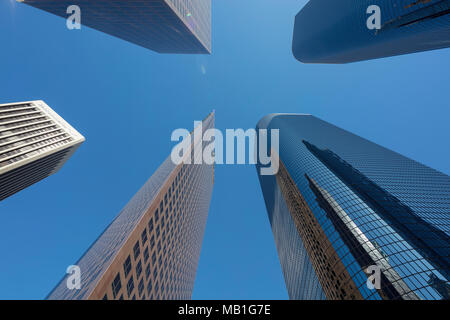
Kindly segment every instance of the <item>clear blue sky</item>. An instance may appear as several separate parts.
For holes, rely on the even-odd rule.
[[[294,17],[306,1],[296,0],[213,0],[213,52],[212,56],[161,55],[85,27],[80,31],[67,31],[64,19],[10,0],[0,0],[0,103],[42,99],[86,137],[87,141],[58,173],[0,203],[0,299],[40,299],[45,297],[63,275],[67,266],[75,262],[168,155],[173,147],[169,134],[176,128],[192,129],[193,121],[203,119],[212,109],[216,110],[217,128],[253,128],[261,117],[271,112],[296,112],[309,113],[410,157],[445,173],[450,174],[449,121],[450,53],[448,49],[345,65],[305,65],[295,60],[290,52]],[[217,166],[216,181],[193,295],[193,299],[286,299],[287,295],[255,168],[248,166]]]

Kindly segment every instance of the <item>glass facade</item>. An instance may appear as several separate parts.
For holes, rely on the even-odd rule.
[[[450,234],[450,177],[417,162],[309,115],[279,115],[267,115],[256,126],[260,129],[280,129],[279,155],[271,155],[279,158],[280,168],[275,176],[259,176],[259,178],[290,298],[295,299],[443,299],[449,298]],[[371,289],[368,285],[368,270],[372,265],[380,270],[380,288]]]
[[[450,0],[339,0],[316,0],[308,2],[297,15],[295,21],[293,41],[293,54],[299,60],[306,63],[344,63],[404,54],[435,49],[446,48],[450,46]],[[377,5],[380,9],[380,29],[368,29],[367,21],[371,15],[367,13],[368,6]]]
[[[186,26],[196,35],[209,52],[211,52],[211,13],[212,11],[211,0],[167,0],[167,3],[171,4],[174,10],[183,21]]]
[[[160,53],[167,53],[206,54],[211,53],[211,0],[25,0],[21,2],[65,18],[70,17],[66,12],[68,7],[72,5],[79,5],[81,12],[81,23],[84,25]]]
[[[169,156],[153,175],[124,208],[75,265],[79,266],[81,273],[81,289],[71,290],[67,288],[68,275],[64,277],[47,298],[54,299],[185,299],[191,298],[213,187],[214,166],[206,164],[174,164]],[[203,122],[202,127],[203,131],[214,127],[214,114],[212,113]],[[198,141],[191,144],[192,151]]]

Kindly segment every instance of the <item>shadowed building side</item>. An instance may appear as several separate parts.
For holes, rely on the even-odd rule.
[[[71,14],[67,14],[67,7],[74,5],[79,6],[81,13],[81,24],[146,48],[160,53],[211,54],[211,0],[85,0],[18,0],[29,5],[67,19]]]
[[[290,299],[403,299],[407,300],[428,299],[432,300],[447,299],[449,295],[450,211],[450,177],[408,158],[309,115],[283,114],[271,114],[260,120],[256,129],[279,130],[279,151],[271,150],[271,160],[279,163],[279,169],[275,176],[260,175],[260,169],[265,166],[258,162],[256,167]],[[379,270],[379,287],[368,286],[369,275],[368,270]]]
[[[450,47],[450,0],[342,0],[338,1],[328,0],[313,0],[308,2],[296,16],[295,20],[292,49],[295,58],[304,63],[346,63],[392,56]],[[373,13],[367,13],[368,7],[376,4],[380,9],[380,29],[369,29],[366,22]]]

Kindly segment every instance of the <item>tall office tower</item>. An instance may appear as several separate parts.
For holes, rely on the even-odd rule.
[[[310,0],[297,15],[295,21],[293,41],[293,54],[300,61],[306,63],[345,63],[450,47],[450,0]]]
[[[0,104],[0,201],[37,182],[58,171],[85,139],[73,128],[42,101],[29,101],[27,102]]]
[[[71,274],[66,275],[49,295],[47,299],[87,299],[91,300],[106,299],[158,299],[190,299],[192,293],[201,246],[211,198],[214,180],[214,165],[181,163],[176,166],[169,156],[132,199],[128,203],[75,265],[79,267],[81,278],[80,289],[71,289]],[[214,113],[210,113],[196,129],[201,135],[194,132],[192,142],[189,147],[192,152],[187,152],[182,156],[187,157],[194,153],[195,146],[205,146],[200,137],[206,129],[214,128]]]
[[[272,161],[279,161],[279,170],[274,176],[259,175],[259,179],[290,299],[444,299],[450,296],[450,177],[444,174],[312,116],[300,115],[273,114],[260,119],[257,129],[279,129],[279,148],[272,148]],[[262,166],[257,164],[258,174]]]
[[[160,53],[211,54],[211,0],[16,0],[65,18],[70,17],[74,11],[67,9],[71,6],[75,5],[80,8],[81,24]]]

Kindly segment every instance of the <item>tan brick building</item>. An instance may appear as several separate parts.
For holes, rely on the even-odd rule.
[[[81,289],[69,289],[67,285],[68,275],[65,276],[47,298],[52,299],[190,299],[192,293],[198,262],[213,186],[214,165],[202,164],[183,164],[175,165],[169,156],[153,175],[131,200],[75,265],[79,266],[81,273]],[[203,130],[214,127],[214,112],[202,121]],[[191,152],[195,145],[203,141],[198,140],[191,144]]]

